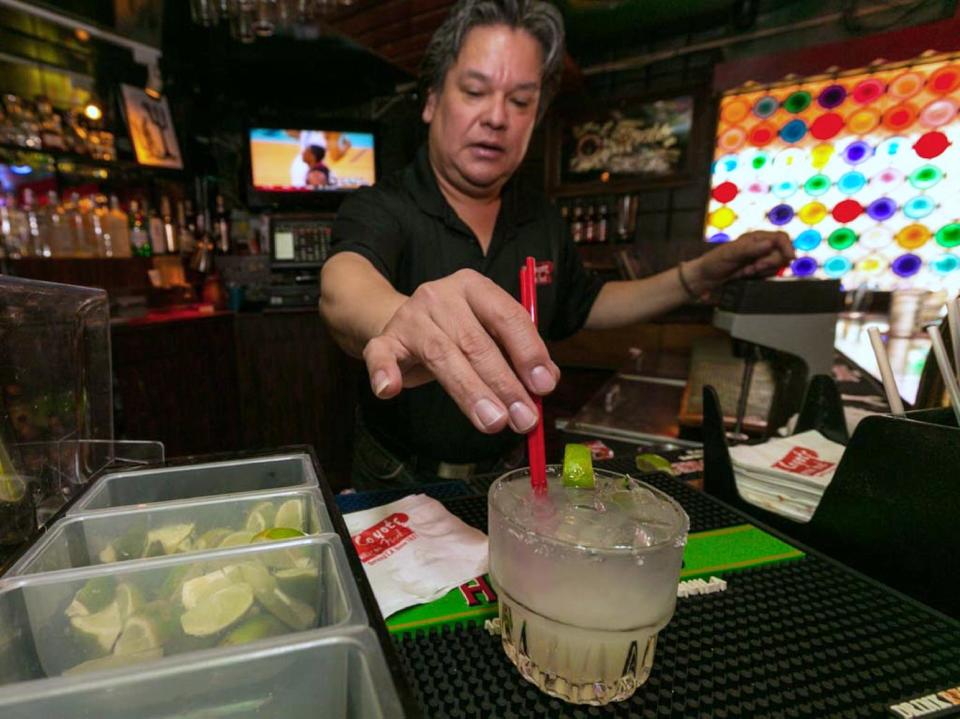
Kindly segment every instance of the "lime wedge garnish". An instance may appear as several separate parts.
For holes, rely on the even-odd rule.
[[[251,542],[275,541],[302,537],[305,536],[304,532],[298,529],[287,527],[275,527],[264,530],[253,536]]]
[[[233,533],[230,529],[222,527],[217,527],[206,531],[198,538],[195,544],[195,548],[199,550],[219,547],[221,543],[227,536]]]
[[[253,590],[248,583],[239,582],[218,590],[207,596],[198,604],[180,617],[181,626],[185,634],[192,636],[209,636],[220,632],[236,622],[245,615],[252,605],[254,598]]]
[[[672,475],[673,473],[670,461],[659,455],[651,453],[644,453],[636,456],[635,463],[637,469],[646,472],[661,472]]]
[[[190,610],[197,606],[203,599],[217,591],[233,584],[237,583],[237,576],[233,576],[223,569],[219,569],[188,580],[181,587],[181,602],[185,609]]]
[[[148,650],[162,647],[164,636],[158,622],[143,616],[134,616],[127,621],[114,647],[114,655],[134,655]]]
[[[114,598],[116,582],[112,576],[101,576],[90,580],[77,592],[72,602],[66,609],[67,617],[86,616],[98,612],[107,607]]]
[[[248,544],[252,541],[254,534],[253,532],[245,530],[239,530],[228,535],[220,542],[219,547],[225,548],[226,547],[239,546]]]
[[[590,448],[585,445],[573,443],[565,446],[562,481],[564,486],[588,489],[594,488],[595,482]]]
[[[283,634],[289,631],[286,626],[272,616],[263,614],[244,622],[231,631],[227,635],[221,642],[220,646],[229,646],[243,644],[269,637]]]
[[[277,579],[271,575],[264,565],[258,562],[248,562],[241,565],[243,577],[253,588],[257,601],[274,616],[293,629],[302,630],[312,627],[316,621],[316,613],[311,606],[282,590]]]
[[[276,509],[271,501],[265,501],[259,503],[252,508],[247,518],[245,528],[252,533],[260,532],[270,527],[274,526],[274,518],[276,514]]]
[[[290,528],[302,531],[306,531],[306,526],[304,514],[305,502],[299,499],[292,499],[281,504],[274,519],[273,526],[279,528]]]
[[[132,663],[162,657],[164,652],[158,647],[136,653],[123,655],[109,655],[83,662],[63,672],[64,676],[68,676],[92,671],[118,668],[127,666]]]
[[[89,615],[70,617],[71,624],[80,635],[95,638],[97,643],[102,650],[111,651],[116,640],[121,631],[123,624],[119,606],[116,602],[111,602],[107,607],[100,611]]]
[[[168,555],[177,552],[179,545],[190,536],[195,526],[192,522],[188,524],[179,524],[169,525],[152,530],[147,533],[147,543],[148,547],[154,543],[159,542],[163,549],[164,554]]]
[[[274,574],[278,587],[287,595],[311,605],[315,603],[319,586],[318,581],[319,575],[317,567],[307,567],[303,568],[294,568],[277,570]]]
[[[125,619],[135,614],[142,607],[144,602],[142,594],[138,588],[128,583],[121,583],[117,585],[115,593],[115,600],[121,612],[121,617]]]

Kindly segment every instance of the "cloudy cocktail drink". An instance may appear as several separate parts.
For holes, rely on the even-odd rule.
[[[545,496],[534,496],[526,469],[516,470],[494,481],[489,493],[490,572],[499,594],[503,649],[525,677],[547,693],[571,702],[597,704],[626,699],[646,680],[652,664],[657,635],[674,613],[677,584],[689,522],[682,508],[667,495],[643,483],[623,475],[596,470],[594,488],[564,487],[560,467],[548,466],[547,470],[548,490]]]

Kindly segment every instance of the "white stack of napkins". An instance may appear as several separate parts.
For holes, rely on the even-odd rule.
[[[742,498],[747,502],[798,521],[807,522],[813,515],[825,490],[830,483],[844,450],[843,445],[830,441],[815,429],[785,438],[776,438],[762,444],[734,446],[730,451],[737,487]]]

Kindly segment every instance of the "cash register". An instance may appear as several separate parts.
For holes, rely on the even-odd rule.
[[[333,218],[327,215],[321,216],[315,215],[277,215],[270,219],[270,266],[272,281],[268,289],[268,305],[273,308],[317,306],[319,298],[319,271],[329,252]]]

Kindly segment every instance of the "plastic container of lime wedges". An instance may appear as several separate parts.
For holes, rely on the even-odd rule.
[[[287,488],[318,487],[318,478],[309,455],[304,453],[285,453],[265,456],[105,474],[88,489],[66,513],[70,516],[89,511],[143,504],[257,491],[269,491]]]
[[[262,712],[261,716],[400,716],[388,710],[397,701],[373,635],[338,536],[326,535],[144,560],[0,579],[0,716],[164,717],[246,715]]]
[[[6,577],[54,571],[245,545],[260,541],[294,538],[298,536],[334,533],[333,525],[318,488],[225,495],[219,497],[174,501],[136,507],[93,511],[66,517],[53,525],[8,571]]]

